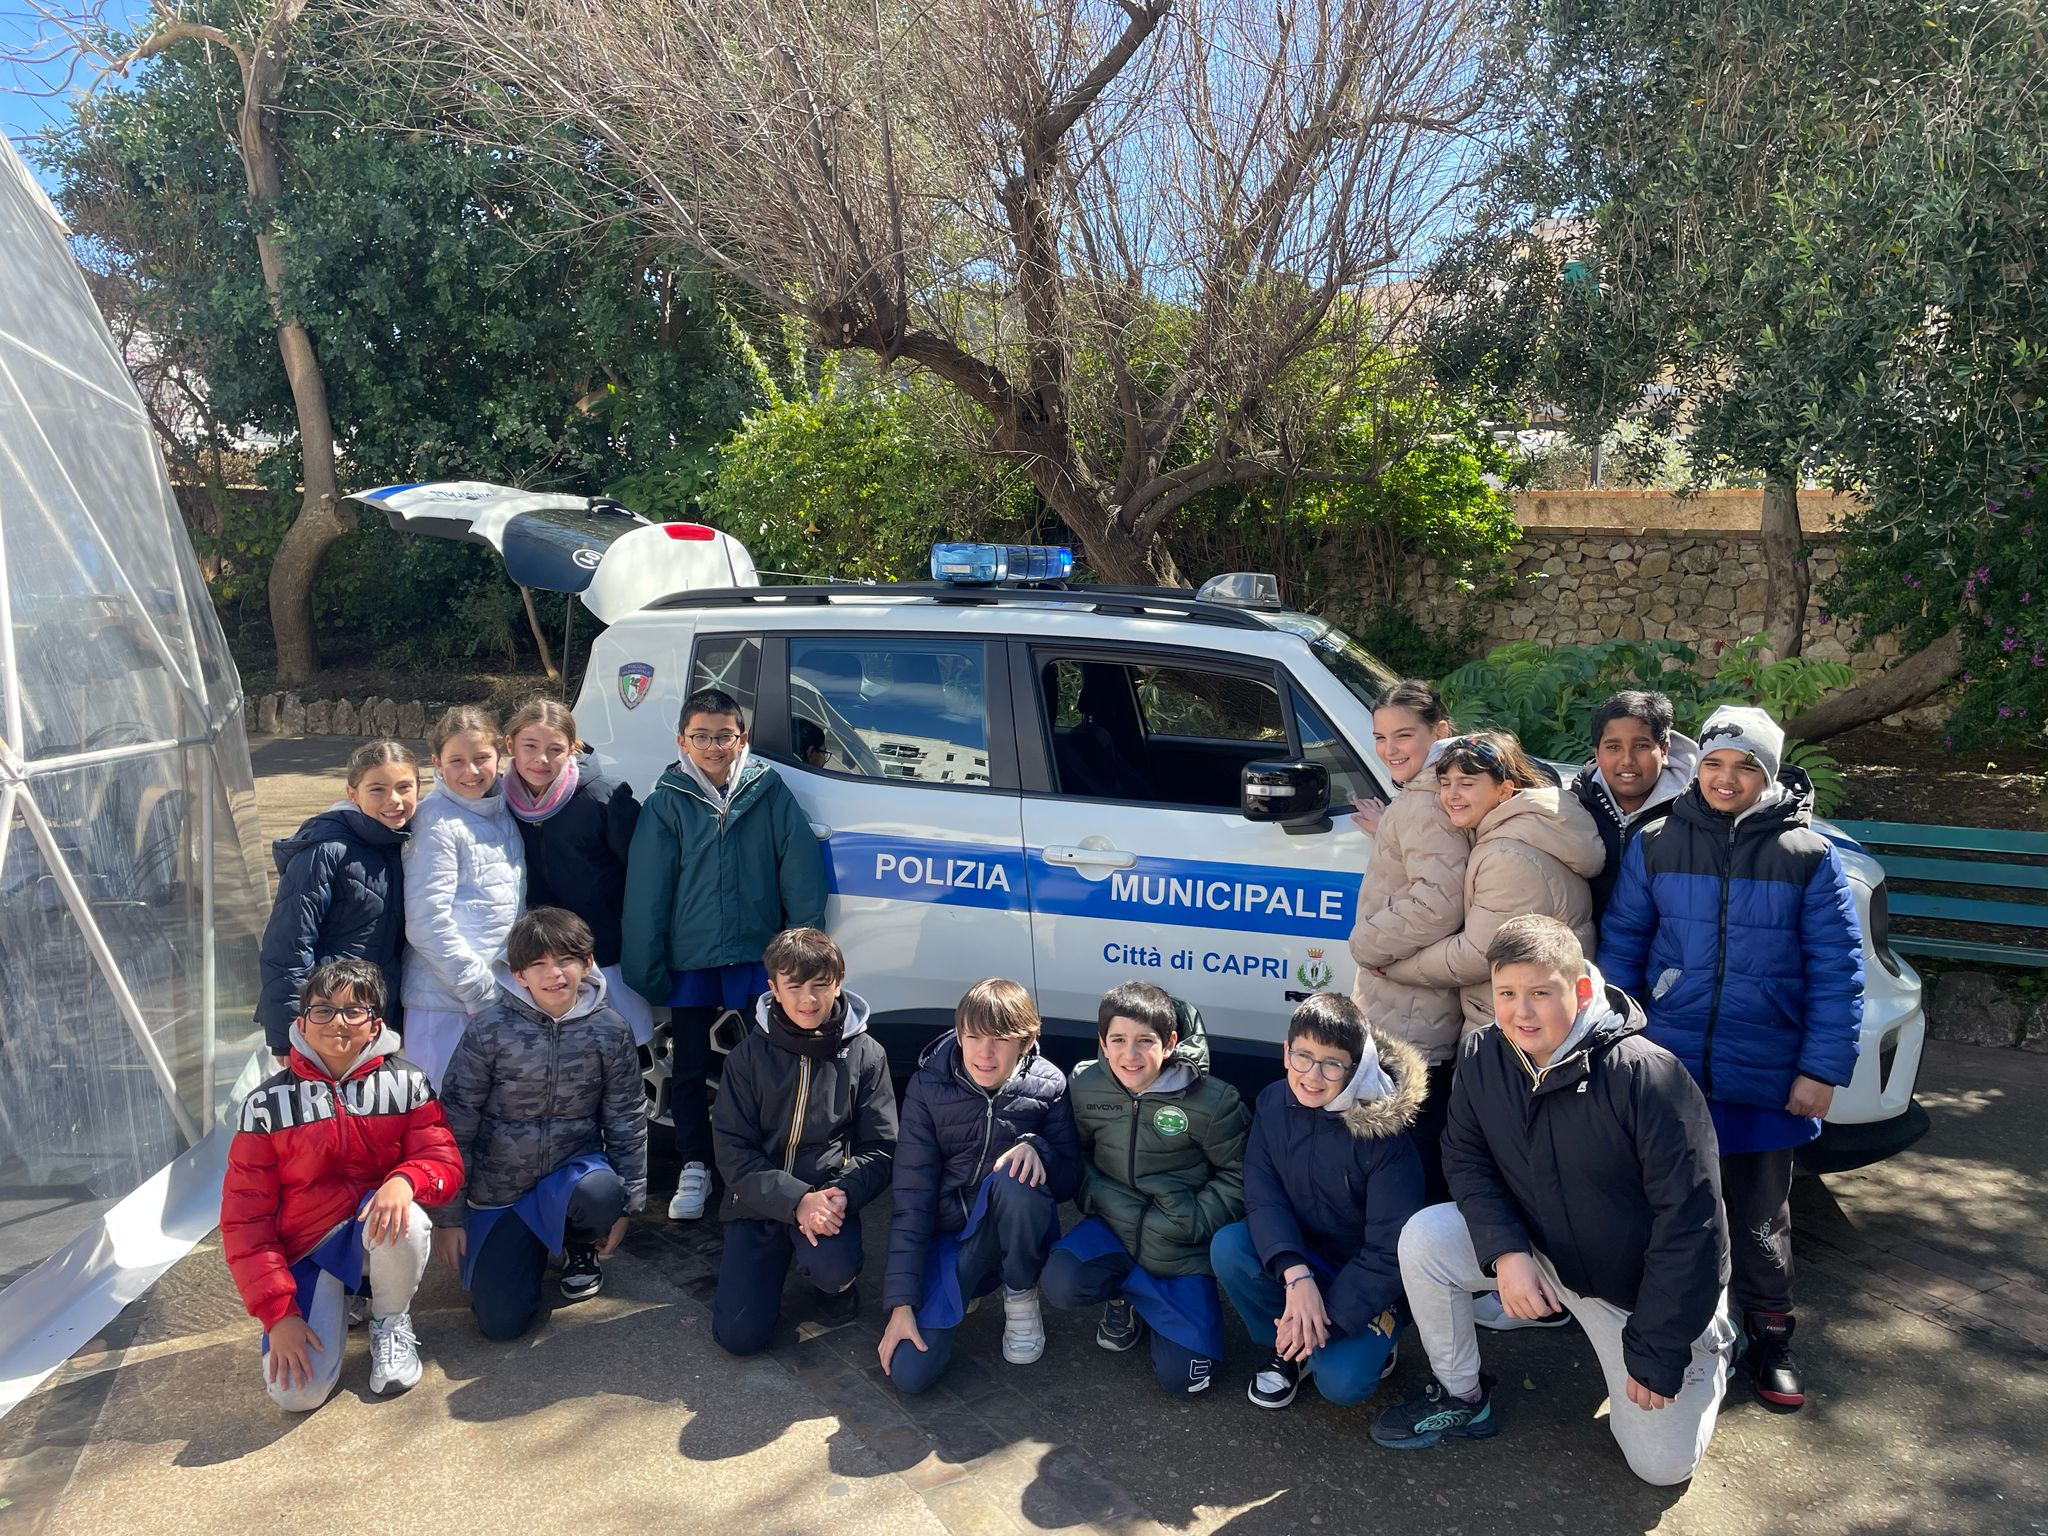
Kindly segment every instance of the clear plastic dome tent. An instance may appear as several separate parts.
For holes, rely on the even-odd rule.
[[[239,684],[142,404],[72,257],[62,223],[11,147],[0,141],[0,1287],[0,1413],[11,1406],[214,1224],[226,1135],[220,1127],[239,1075],[254,1071],[253,990],[267,888]]]

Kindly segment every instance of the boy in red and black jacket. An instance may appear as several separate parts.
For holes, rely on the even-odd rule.
[[[385,1004],[383,977],[375,963],[341,958],[319,965],[308,977],[290,1036],[290,1064],[248,1095],[230,1151],[221,1199],[224,1255],[247,1310],[264,1326],[265,1389],[287,1411],[308,1412],[323,1403],[338,1379],[348,1320],[348,1295],[370,1281],[372,1392],[409,1388],[422,1374],[408,1309],[430,1256],[431,1228],[424,1206],[442,1205],[460,1193],[462,1162],[425,1073],[396,1053],[400,1042],[380,1017]]]

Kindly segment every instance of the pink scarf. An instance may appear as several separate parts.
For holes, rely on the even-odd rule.
[[[578,754],[571,753],[557,777],[546,789],[536,796],[529,793],[516,770],[505,773],[502,778],[504,795],[515,817],[525,823],[542,823],[561,809],[573,795],[579,780]]]

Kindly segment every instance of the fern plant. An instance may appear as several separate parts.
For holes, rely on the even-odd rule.
[[[1590,754],[1591,718],[1600,701],[1625,687],[1659,689],[1673,700],[1676,728],[1694,737],[1713,709],[1729,702],[1756,705],[1780,721],[1804,712],[1828,693],[1854,682],[1853,670],[1844,663],[1803,657],[1764,661],[1765,638],[1756,635],[1731,645],[1711,678],[1692,670],[1698,653],[1680,642],[1612,639],[1585,646],[1549,646],[1533,641],[1513,641],[1447,675],[1438,684],[1454,717],[1464,725],[1509,730],[1536,756],[1556,761],[1581,762]],[[1802,769],[1813,782],[1818,813],[1831,814],[1845,793],[1840,764],[1818,744],[1788,740],[1784,760]]]

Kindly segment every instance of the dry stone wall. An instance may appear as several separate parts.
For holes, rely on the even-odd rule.
[[[1525,533],[1510,557],[1516,574],[1510,597],[1489,607],[1482,620],[1488,646],[1524,639],[1547,644],[1585,644],[1612,637],[1679,640],[1698,649],[1707,668],[1719,648],[1762,629],[1766,571],[1757,524],[1758,492],[1713,492],[1687,497],[1641,492],[1537,492],[1516,497],[1516,511]],[[1878,671],[1898,654],[1895,637],[1885,636],[1867,650],[1853,653],[1854,625],[1836,621],[1818,600],[1808,606],[1807,654],[1847,662],[1862,675]],[[1821,492],[1802,495],[1802,521],[1811,539],[1810,573],[1817,588],[1837,568],[1839,543],[1832,530],[1844,500]],[[1418,621],[1432,626],[1456,620],[1471,612],[1471,599],[1426,567],[1411,602]]]
[[[374,696],[360,700],[304,700],[295,692],[265,694],[257,703],[254,713],[258,733],[289,736],[330,735],[353,737],[393,737],[407,741],[424,739],[428,723],[425,703],[415,700],[404,703]]]

